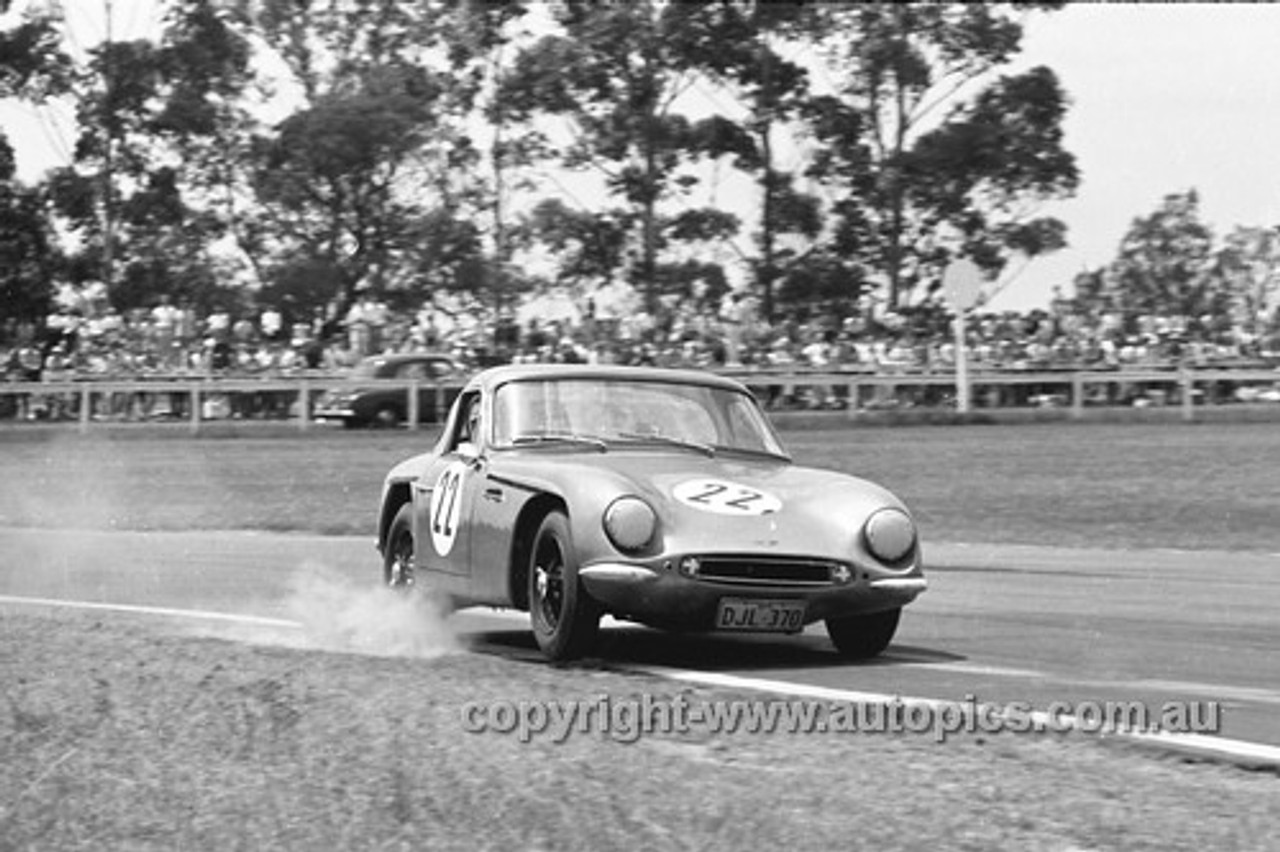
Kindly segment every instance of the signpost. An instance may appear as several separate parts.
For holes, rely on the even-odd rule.
[[[979,267],[969,258],[960,258],[951,262],[944,271],[942,284],[945,297],[955,313],[953,324],[955,353],[957,409],[961,413],[967,413],[970,407],[966,336],[965,332],[967,312],[976,302],[980,294],[983,275]]]

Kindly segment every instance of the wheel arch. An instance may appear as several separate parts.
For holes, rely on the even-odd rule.
[[[402,506],[410,502],[412,498],[410,482],[406,481],[396,481],[389,483],[384,499],[379,519],[378,528],[377,546],[379,551],[385,553],[387,538],[391,525],[396,515]]]
[[[533,540],[542,521],[551,511],[559,511],[568,516],[567,504],[561,496],[543,491],[529,500],[522,509],[517,519],[512,542],[508,573],[508,593],[513,607],[526,612],[529,606],[528,593],[528,569],[533,547]]]

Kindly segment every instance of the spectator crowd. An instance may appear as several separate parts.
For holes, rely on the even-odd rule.
[[[937,306],[892,312],[865,310],[849,316],[813,310],[766,323],[752,300],[731,292],[714,305],[698,300],[661,300],[658,311],[598,309],[590,297],[581,306],[545,298],[514,308],[484,305],[466,296],[434,299],[413,313],[397,312],[365,291],[343,315],[319,315],[301,322],[270,308],[238,315],[220,311],[204,316],[164,298],[148,310],[112,311],[101,293],[66,302],[39,330],[10,323],[0,330],[0,373],[5,381],[48,382],[233,377],[237,378],[340,377],[369,355],[434,351],[450,355],[464,371],[510,362],[609,363],[725,370],[741,373],[859,372],[881,374],[947,374],[956,369],[952,316]],[[972,370],[1051,371],[1153,369],[1180,367],[1280,367],[1280,310],[1246,324],[1213,317],[1133,316],[1079,308],[1072,300],[1056,299],[1049,308],[1022,312],[972,311],[966,329],[967,352]],[[95,417],[133,419],[162,415],[187,416],[182,394],[107,393],[95,402]],[[73,395],[0,395],[0,417],[63,419],[79,406]],[[280,394],[263,393],[248,403],[243,416],[287,416],[288,404]],[[827,391],[805,407],[824,407],[842,402]],[[775,385],[766,404],[777,403]]]
[[[164,298],[150,310],[113,311],[102,301],[73,304],[50,316],[42,333],[12,325],[4,330],[0,359],[5,380],[45,381],[220,376],[287,376],[307,373],[342,374],[366,356],[389,352],[442,351],[469,369],[510,362],[618,363],[715,369],[860,371],[882,373],[949,372],[955,368],[955,348],[950,316],[939,309],[845,316],[793,314],[773,324],[763,321],[748,299],[733,293],[711,306],[690,300],[665,302],[654,314],[639,310],[611,316],[597,310],[590,299],[571,315],[549,318],[533,304],[520,311],[487,306],[465,299],[429,303],[412,315],[397,314],[365,292],[341,319],[318,317],[309,322],[289,322],[273,308],[237,316],[222,312],[201,316]],[[1057,300],[1050,308],[1021,312],[973,312],[967,323],[968,358],[973,368],[1005,370],[1074,370],[1238,365],[1273,366],[1280,362],[1280,313],[1253,321],[1250,327],[1213,317],[1139,316],[1080,310],[1068,300]]]

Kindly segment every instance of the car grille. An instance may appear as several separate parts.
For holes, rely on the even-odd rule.
[[[759,586],[824,586],[833,584],[832,570],[839,564],[834,561],[792,557],[764,557],[752,555],[705,555],[696,557],[699,562],[698,579],[709,582]]]

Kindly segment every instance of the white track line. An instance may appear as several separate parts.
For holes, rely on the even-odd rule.
[[[1192,754],[1225,757],[1240,761],[1280,768],[1280,747],[1245,741],[1201,734],[1185,733],[1154,732],[1150,733],[1129,733],[1127,737],[1141,743]]]
[[[21,604],[89,610],[124,612],[126,613],[210,620],[275,627],[300,629],[303,625],[296,621],[248,615],[218,612],[137,605],[120,604],[0,595],[0,603]]]
[[[629,666],[629,670],[680,682],[729,689],[761,692],[832,701],[872,704],[896,703],[907,706],[927,706],[935,710],[947,707],[969,708],[969,704],[951,700],[858,691],[717,673],[653,666]],[[1118,737],[1183,753],[1231,759],[1280,768],[1280,747],[1204,734],[1169,732],[1101,731],[1095,733]],[[1027,713],[1025,718],[1046,730],[1061,726],[1081,728],[1080,720],[1073,716],[1055,716],[1039,711]]]
[[[711,672],[655,666],[626,666],[625,670],[683,683],[824,700],[871,704],[895,703],[935,708],[970,706],[951,700],[850,690]],[[1280,767],[1280,747],[1259,743],[1200,734],[1161,732],[1115,732],[1122,738],[1183,753]],[[148,606],[0,595],[0,604],[19,604],[209,620],[293,629],[301,629],[303,624],[290,620],[230,613]],[[1053,725],[1076,726],[1077,720],[1069,716],[1053,717],[1037,710],[1026,717],[1047,728]]]

